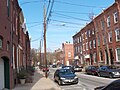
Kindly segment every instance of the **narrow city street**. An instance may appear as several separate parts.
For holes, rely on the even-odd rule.
[[[90,75],[85,74],[82,72],[76,72],[76,76],[77,75],[79,79],[79,83],[77,84],[63,85],[59,87],[63,90],[94,90],[95,87],[103,86],[110,83],[111,82],[117,79],[113,79],[101,77]],[[55,68],[50,68],[50,71],[49,78],[53,80],[55,70],[57,69]],[[56,84],[59,86],[57,83]]]

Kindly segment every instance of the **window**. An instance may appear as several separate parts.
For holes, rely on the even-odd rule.
[[[91,34],[91,32],[90,29],[88,33],[90,34],[88,34],[90,38]]]
[[[98,46],[100,46],[100,36],[98,36]]]
[[[120,61],[120,48],[117,48],[116,51],[116,57],[117,61]]]
[[[85,39],[87,39],[87,32],[85,32]]]
[[[3,38],[4,37],[0,36],[0,48],[4,47],[3,46]]]
[[[106,43],[106,39],[105,35],[101,36],[103,37],[103,44],[104,46],[107,42]]]
[[[116,41],[120,41],[120,30],[117,28],[115,31],[116,37]]]
[[[103,31],[105,26],[104,24],[104,20],[102,18],[101,23],[101,27]]]
[[[18,18],[16,16],[16,35],[18,35]]]
[[[92,41],[90,41],[89,44],[90,49],[92,49]]]
[[[118,21],[118,12],[116,12],[113,14],[114,18],[114,23],[117,23]]]
[[[7,45],[7,50],[8,52],[10,48],[10,44],[8,40]]]
[[[15,58],[15,53],[16,55],[15,49],[15,45],[13,45],[13,58],[12,62],[13,66],[13,69],[15,69],[15,60],[14,62]]]
[[[68,52],[68,57],[71,57],[71,52]]]
[[[81,36],[79,37],[80,39],[80,43],[81,41]]]
[[[92,35],[96,34],[95,33],[94,28],[92,31]]]
[[[80,46],[80,52],[82,55],[82,46]]]
[[[93,56],[94,63],[96,63],[97,62],[96,53],[94,53]]]
[[[3,41],[1,37],[0,39],[0,48],[4,47],[3,46]]]
[[[112,32],[111,30],[108,34],[109,38],[109,42],[112,42]]]
[[[79,38],[77,38],[77,43],[79,43]]]
[[[82,34],[82,38],[84,41],[84,34]]]
[[[93,40],[93,47],[96,48],[96,42],[97,41]]]
[[[88,41],[86,44],[86,50],[88,50]]]
[[[107,27],[110,27],[110,16],[108,16],[107,21]]]
[[[7,0],[7,12],[9,18],[10,12],[10,0]]]
[[[103,61],[103,58],[102,51],[99,52],[100,61]]]

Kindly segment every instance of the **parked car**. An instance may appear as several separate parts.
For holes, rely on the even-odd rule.
[[[75,73],[74,73],[69,69],[57,69],[54,74],[54,81],[58,82],[59,85],[66,84],[70,84],[74,83],[77,84],[78,82],[78,78]]]
[[[74,67],[72,66],[64,66],[61,68],[66,69],[70,69],[74,74],[75,70],[74,72]]]
[[[74,71],[77,72],[82,71],[82,67],[81,67],[77,65],[75,66],[74,67]]]
[[[94,90],[120,90],[120,79],[119,79],[117,80],[116,80],[105,86],[96,87]]]
[[[42,70],[43,72],[47,71],[48,73],[49,69],[48,67],[46,68],[47,67],[43,67]]]
[[[98,66],[89,66],[88,67],[87,66],[85,70],[87,74],[97,75]]]
[[[97,72],[98,74],[98,76],[110,77],[111,78],[116,77],[120,77],[120,69],[114,66],[103,66],[99,68]]]
[[[51,68],[56,68],[58,66],[55,64],[51,66],[53,67]]]

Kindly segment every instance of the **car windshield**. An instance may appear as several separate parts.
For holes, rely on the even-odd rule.
[[[61,70],[60,70],[59,74],[60,72],[60,76],[61,75],[73,74],[73,72],[69,69],[63,69]]]
[[[117,67],[113,66],[107,66],[109,70],[110,69],[117,69]]]

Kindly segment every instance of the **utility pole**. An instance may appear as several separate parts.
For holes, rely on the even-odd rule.
[[[41,39],[40,42],[40,67],[42,64],[41,53]]]
[[[47,65],[46,52],[46,9],[44,4],[44,55],[45,67],[46,68],[45,71],[45,76],[47,79]]]

